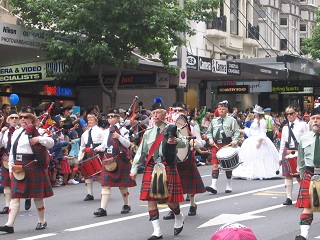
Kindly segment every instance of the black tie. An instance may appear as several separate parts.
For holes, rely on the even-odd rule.
[[[215,138],[218,139],[220,139],[220,125],[218,129],[219,130],[217,130]],[[223,130],[223,118],[221,118],[221,127]]]
[[[316,166],[320,166],[320,144],[319,137],[320,133],[316,133],[315,147],[314,154],[314,165]]]
[[[290,127],[292,130],[294,126],[294,123],[292,123]]]
[[[155,152],[153,156],[154,160],[156,160],[159,156],[159,148],[161,147],[158,147]],[[156,136],[155,140],[156,138],[157,140],[157,138],[160,133],[160,129],[158,126]]]
[[[91,147],[91,146],[93,143],[91,134],[92,130],[92,129],[91,127],[88,133],[88,136],[87,147]]]

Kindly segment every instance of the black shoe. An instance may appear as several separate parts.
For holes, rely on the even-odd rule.
[[[225,190],[225,193],[231,193],[233,191],[231,190]]]
[[[38,230],[42,230],[46,228],[47,226],[47,222],[43,223],[39,222],[36,227],[35,229]]]
[[[29,198],[25,200],[25,210],[29,210],[31,207],[31,199]]]
[[[163,216],[163,219],[166,220],[174,219],[175,217],[173,212],[171,211],[169,211],[167,215]]]
[[[131,211],[131,207],[127,205],[124,205],[121,211],[121,214],[125,214],[130,212]]]
[[[84,201],[87,201],[94,200],[94,197],[92,195],[88,194],[87,195],[84,199]]]
[[[284,201],[283,205],[292,205],[292,200],[288,198],[287,198],[285,202]]]
[[[1,210],[0,214],[8,214],[9,212],[9,207],[4,207],[2,211]]]
[[[195,216],[196,215],[197,205],[193,206],[190,206],[189,213],[188,211],[188,216]]]
[[[188,193],[185,200],[186,201],[190,201],[190,197]]]
[[[306,240],[306,238],[300,235],[299,235],[295,237],[295,240]]]
[[[206,187],[205,188],[207,192],[211,192],[213,194],[217,194],[217,190],[212,188],[213,187],[208,186]]]
[[[14,228],[12,227],[10,227],[6,225],[2,226],[0,226],[0,231],[10,233],[14,233]]]
[[[174,228],[174,234],[175,236],[179,234],[180,234],[183,229],[183,226],[179,228]]]
[[[148,240],[162,239],[163,238],[162,234],[161,236],[157,236],[153,235],[149,237]]]
[[[107,216],[107,214],[106,210],[105,210],[102,208],[98,208],[94,213],[95,216],[99,216],[99,217],[103,216]]]

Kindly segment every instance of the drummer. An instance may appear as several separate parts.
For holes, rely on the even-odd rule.
[[[190,197],[190,208],[187,216],[192,216],[196,215],[197,206],[195,200],[195,194],[200,193],[204,193],[205,191],[204,185],[195,162],[195,158],[194,149],[204,147],[205,141],[201,138],[199,125],[190,122],[190,129],[189,126],[188,121],[186,120],[188,126],[184,127],[184,124],[176,122],[178,129],[183,127],[186,131],[181,132],[182,134],[186,132],[186,137],[193,137],[196,139],[191,139],[190,143],[187,147],[183,149],[188,153],[183,159],[178,159],[177,169],[180,177],[182,189],[184,194],[188,194]],[[187,119],[187,107],[183,102],[178,102],[173,105],[172,109],[171,120],[176,121],[179,116],[184,118],[181,119]],[[163,217],[164,220],[175,219],[174,214],[171,210],[167,215]],[[196,108],[190,114],[191,120],[196,116]]]
[[[132,187],[136,186],[136,182],[130,178],[129,174],[131,167],[132,152],[129,149],[130,145],[129,134],[129,130],[122,126],[120,126],[120,115],[118,109],[111,109],[107,117],[110,127],[104,131],[105,134],[103,143],[94,150],[97,151],[106,151],[106,155],[107,159],[114,158],[117,163],[117,168],[113,171],[108,171],[103,166],[101,174],[102,179],[101,182],[102,187],[101,194],[101,207],[97,209],[94,213],[94,215],[99,217],[108,215],[106,210],[111,193],[111,187],[118,187],[121,193],[123,200],[124,204],[121,211],[121,214],[125,214],[131,212],[131,207],[129,204],[129,194],[128,187]]]
[[[211,185],[206,187],[206,191],[215,194],[217,193],[217,189],[216,185],[219,174],[218,160],[216,156],[217,151],[221,148],[228,145],[232,147],[236,147],[239,139],[240,134],[238,125],[236,119],[232,117],[227,115],[228,111],[228,101],[224,101],[219,103],[217,109],[218,109],[219,117],[213,119],[210,124],[207,131],[207,136],[209,140],[209,144],[212,148],[212,166],[213,164],[212,173],[212,181]],[[226,170],[227,184],[225,193],[232,193],[232,170]]]
[[[104,132],[98,125],[98,117],[94,114],[87,114],[88,129],[82,134],[81,139],[80,148],[79,150],[78,161],[84,160],[94,156],[94,149],[100,145],[103,142]],[[94,200],[93,193],[93,179],[88,177],[85,181],[87,190],[87,194],[85,198],[84,197],[84,201],[87,201]],[[104,153],[105,152],[99,152],[99,156],[103,157]]]

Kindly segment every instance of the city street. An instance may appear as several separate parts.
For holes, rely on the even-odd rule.
[[[181,209],[186,217],[183,231],[177,236],[173,236],[173,228],[174,220],[163,221],[162,217],[169,211],[166,204],[159,205],[160,213],[160,224],[164,239],[202,240],[209,239],[215,231],[225,223],[233,221],[245,225],[253,230],[258,240],[290,240],[300,233],[299,220],[301,210],[293,206],[287,206],[281,205],[286,197],[283,179],[263,180],[233,180],[233,192],[229,194],[224,193],[226,182],[225,174],[221,170],[218,182],[218,194],[204,193],[196,196],[198,208],[196,216],[188,217],[189,203],[185,201],[181,205]],[[142,174],[137,177],[138,186],[130,189],[130,200],[132,211],[126,215],[119,214],[123,204],[119,189],[113,187],[107,211],[108,216],[99,218],[93,215],[94,210],[100,206],[100,186],[98,182],[94,182],[94,201],[84,202],[83,199],[87,193],[84,184],[73,185],[54,188],[54,196],[46,200],[46,219],[48,223],[47,229],[40,231],[35,230],[37,222],[37,214],[34,203],[29,211],[24,211],[24,200],[21,201],[20,211],[15,224],[15,234],[0,233],[0,240],[22,239],[26,240],[37,239],[72,239],[145,240],[152,234],[153,229],[148,217],[147,203],[139,200],[139,194]],[[309,236],[309,239],[320,239],[319,213],[315,213]],[[211,166],[201,166],[199,170],[206,186],[211,184]],[[294,181],[294,200],[296,200],[299,185]],[[7,215],[0,215],[0,225],[6,224]],[[4,207],[4,196],[0,195],[0,207]]]

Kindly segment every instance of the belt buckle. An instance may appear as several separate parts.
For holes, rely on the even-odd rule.
[[[217,142],[218,144],[222,144],[222,140],[220,139],[218,139]]]
[[[314,174],[316,175],[320,175],[320,168],[319,167],[315,167],[314,170]]]
[[[22,161],[22,155],[16,155],[16,161]]]

